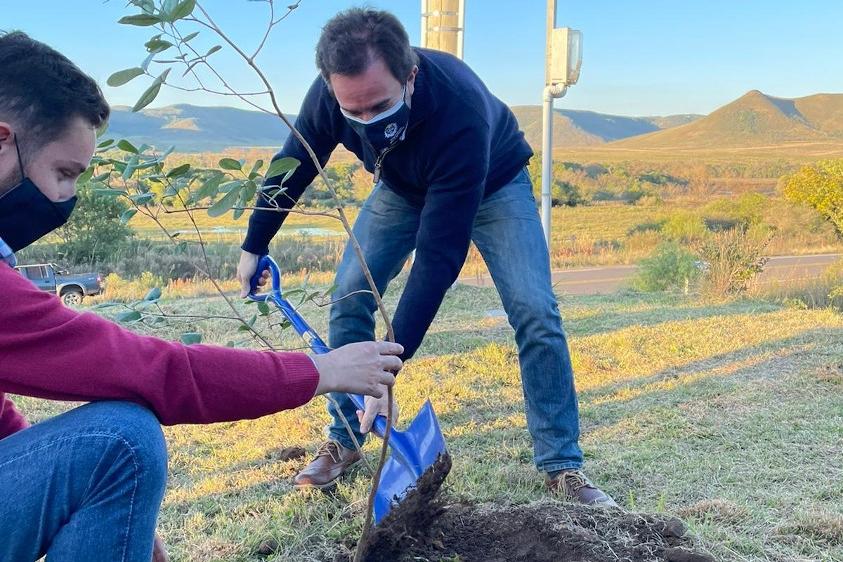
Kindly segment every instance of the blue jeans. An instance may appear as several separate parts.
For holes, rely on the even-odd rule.
[[[157,516],[164,492],[167,475],[167,455],[165,441],[158,421],[149,410],[129,402],[100,402],[84,405],[0,440],[0,562],[32,562],[46,554],[48,562],[150,562]]]
[[[579,445],[579,415],[569,350],[551,283],[549,257],[529,177],[523,170],[508,184],[483,200],[474,223],[472,239],[486,262],[500,296],[518,346],[528,429],[533,439],[535,463],[539,470],[549,472],[582,467],[583,456]],[[412,204],[381,183],[374,190],[363,206],[353,228],[379,291],[383,293],[389,283],[399,272],[414,247],[422,208]],[[330,311],[329,338],[332,347],[374,339],[376,305],[371,295],[360,294],[335,302]],[[328,434],[347,448],[354,447],[340,416],[344,416],[362,444],[364,437],[359,431],[355,407],[345,394],[332,394],[341,411],[329,402],[328,409],[334,419]],[[336,297],[369,288],[352,248],[347,247],[336,277]]]

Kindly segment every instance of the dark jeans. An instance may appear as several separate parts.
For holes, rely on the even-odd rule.
[[[535,463],[540,471],[549,472],[582,467],[583,456],[579,445],[579,416],[568,344],[551,284],[549,256],[528,174],[523,170],[507,185],[484,200],[475,219],[472,238],[487,264],[515,335],[518,347],[528,428],[533,439]],[[398,273],[414,246],[422,210],[379,183],[362,208],[353,229],[360,243],[376,284],[381,292]],[[349,343],[374,339],[376,305],[371,295],[361,294],[337,301],[331,308],[329,331],[330,345],[335,348]],[[350,449],[354,445],[339,416],[343,414],[362,444],[364,437],[360,432],[355,407],[345,394],[334,394],[341,413],[330,402],[328,408],[333,418],[329,436]],[[340,296],[369,288],[353,250],[347,246],[336,277],[336,295]]]
[[[82,406],[0,440],[0,562],[33,562],[46,554],[48,562],[150,562],[157,517],[167,480],[167,452],[163,434],[157,419],[149,410],[129,402],[98,402]]]

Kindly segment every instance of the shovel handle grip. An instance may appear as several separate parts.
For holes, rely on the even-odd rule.
[[[315,354],[324,354],[332,351],[293,306],[283,296],[281,290],[281,279],[280,268],[273,258],[268,255],[262,255],[259,260],[256,270],[250,281],[250,291],[247,299],[257,302],[263,302],[270,301],[274,303],[300,336],[306,341]],[[257,294],[258,284],[264,270],[269,270],[271,275],[271,290],[266,293]],[[381,438],[385,434],[387,423],[386,416],[378,415],[374,421],[372,431]],[[358,409],[365,410],[364,396],[357,394],[348,393],[347,395]]]

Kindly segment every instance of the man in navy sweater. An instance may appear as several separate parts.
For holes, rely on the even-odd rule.
[[[318,44],[316,58],[320,74],[306,96],[295,124],[323,166],[339,143],[358,156],[376,183],[353,227],[379,291],[383,292],[415,249],[417,254],[393,319],[396,340],[404,346],[404,360],[415,354],[445,295],[462,268],[471,240],[477,245],[491,273],[516,336],[523,383],[528,428],[533,438],[536,466],[546,475],[548,487],[572,500],[590,504],[615,504],[610,497],[591,483],[580,470],[584,459],[578,444],[579,420],[570,356],[550,278],[548,249],[544,240],[529,177],[524,167],[533,154],[508,107],[493,95],[467,65],[449,54],[411,47],[405,29],[389,12],[352,8],[333,17],[324,28]],[[328,441],[320,448],[314,461],[294,478],[297,487],[330,487],[360,458],[343,416],[361,443],[376,414],[386,410],[385,399],[368,399],[360,420],[352,402],[340,393],[328,408],[333,418]],[[245,293],[258,261],[287,215],[277,208],[289,209],[318,174],[303,145],[291,135],[276,158],[293,157],[302,163],[284,183],[285,191],[270,198],[265,191],[259,198],[258,207],[251,217],[237,273]],[[334,303],[330,313],[329,339],[332,347],[374,338],[376,303],[371,295],[357,292],[369,289],[354,251],[349,245],[336,274],[336,296],[353,295]],[[266,184],[277,185],[282,178],[271,178]]]

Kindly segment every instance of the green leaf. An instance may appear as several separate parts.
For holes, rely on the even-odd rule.
[[[138,161],[138,156],[133,156],[126,164],[122,173],[122,178],[125,180],[129,180],[134,174],[137,169]]]
[[[117,143],[117,147],[125,152],[129,152],[134,154],[138,154],[138,149],[131,143],[128,140],[122,139]]]
[[[253,315],[250,319],[243,324],[242,324],[238,327],[238,331],[251,331],[256,321],[257,317],[257,315]]]
[[[146,301],[156,301],[160,298],[162,293],[160,288],[156,287],[150,289],[144,299]]]
[[[78,177],[76,182],[77,186],[82,186],[88,183],[91,179],[93,175],[94,170],[94,166],[90,166]]]
[[[235,170],[239,171],[242,170],[242,164],[237,160],[230,158],[224,158],[219,161],[219,166],[224,169],[229,170]]]
[[[193,193],[191,199],[194,204],[204,199],[211,197],[215,197],[218,193],[220,184],[225,177],[222,175],[216,175],[207,180],[198,191]]]
[[[119,24],[147,27],[161,23],[162,21],[159,17],[149,14],[138,14],[136,15],[126,16],[117,21]]]
[[[129,311],[124,311],[118,314],[116,318],[117,318],[118,322],[127,323],[134,322],[141,319],[141,313],[135,310],[127,310]]]
[[[140,206],[146,204],[150,202],[154,199],[154,193],[141,193],[134,195],[130,196],[130,199],[136,204]]]
[[[141,66],[145,73],[148,69],[150,63],[153,59],[155,57],[155,53],[149,53],[148,55],[142,63]]]
[[[157,97],[162,85],[170,71],[168,67],[164,72],[155,79],[152,84],[141,96],[132,109],[133,113],[139,111],[150,104]]]
[[[171,170],[167,174],[167,178],[172,178],[177,177],[183,175],[189,171],[191,167],[189,163],[185,163]]]
[[[237,187],[232,187],[228,193],[208,209],[208,215],[212,217],[220,217],[233,207],[239,198],[241,189]]]
[[[260,170],[263,166],[265,162],[261,159],[259,159],[255,161],[249,174],[251,180],[252,173],[253,174],[254,174]]]
[[[232,180],[234,181],[229,181],[223,184],[219,188],[219,193],[227,193],[233,189],[237,189],[244,184],[243,180]]]
[[[112,87],[118,87],[123,85],[135,78],[144,74],[144,70],[138,66],[133,68],[126,69],[113,73],[107,80],[107,84]]]
[[[290,157],[285,157],[271,161],[269,168],[266,173],[266,178],[273,178],[282,174],[285,174],[297,168],[300,164],[300,160]]]
[[[242,193],[241,200],[244,206],[248,205],[254,198],[257,191],[257,185],[254,181],[250,180],[245,183],[245,186]]]
[[[165,51],[174,45],[172,42],[156,38],[152,39],[145,44],[146,49],[151,53],[158,54]]]
[[[183,43],[186,43],[190,41],[200,34],[197,30],[197,32],[193,32],[185,36],[182,40]]]
[[[184,77],[197,65],[203,60],[199,59],[195,59],[195,60],[189,63],[185,71],[183,72],[182,77]]]
[[[107,188],[98,188],[93,190],[94,194],[105,196],[110,196],[114,197],[127,195],[126,191],[122,190]]]
[[[114,139],[105,139],[107,140],[101,142],[97,145],[97,149],[103,149],[109,147],[115,143]]]
[[[137,209],[128,209],[121,214],[120,219],[121,224],[127,224],[131,219],[137,212]]]
[[[185,332],[180,337],[181,342],[186,345],[199,344],[202,340],[202,334],[195,332]]]
[[[218,45],[215,45],[205,54],[203,58],[207,58],[208,57],[214,53],[222,49],[222,46]]]
[[[257,306],[261,316],[267,316],[270,314],[271,310],[269,306],[266,302],[258,302]]]
[[[169,15],[169,21],[172,22],[185,18],[191,15],[196,5],[196,0],[183,0],[177,5]]]
[[[265,197],[269,202],[277,204],[276,198],[287,191],[287,187],[280,188],[277,186],[269,185],[262,188],[261,190]]]

